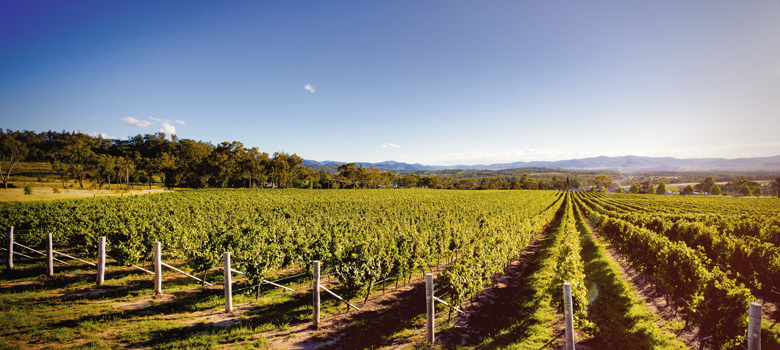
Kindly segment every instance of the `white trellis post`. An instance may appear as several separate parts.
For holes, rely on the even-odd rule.
[[[10,225],[8,233],[8,249],[7,247],[8,253],[7,266],[10,271],[14,268],[13,263],[13,235],[14,227]]]
[[[225,302],[226,300],[225,308],[226,312],[233,312],[232,293],[232,281],[230,256],[230,252],[224,252],[224,284]]]
[[[106,236],[101,236],[103,237],[99,237],[98,252],[97,275],[96,280],[97,278],[97,285],[101,287],[104,283],[105,269],[105,246]]]
[[[319,328],[320,316],[320,287],[319,289],[320,281],[320,271],[321,261],[313,261],[313,267],[314,273],[312,285],[313,305],[313,324],[315,328]]]
[[[47,233],[47,274],[49,277],[53,277],[54,273],[53,240],[52,233]]]
[[[572,304],[571,283],[563,283],[564,297],[564,305],[565,327],[565,335],[566,341],[565,350],[575,350],[575,342],[573,324],[573,308]]]
[[[426,308],[427,312],[426,329],[426,341],[433,345],[435,338],[434,322],[435,318],[435,310],[433,290],[433,273],[426,273],[425,277],[426,285]]]
[[[155,294],[158,295],[162,294],[162,276],[161,253],[161,244],[159,241],[155,241],[154,250],[155,248],[154,259],[154,286]]]
[[[761,350],[761,335],[762,309],[762,305],[751,301],[749,311],[748,339],[748,350]]]

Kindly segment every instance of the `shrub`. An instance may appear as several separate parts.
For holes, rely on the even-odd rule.
[[[29,185],[25,185],[24,190],[23,188],[24,194],[25,195],[31,195],[33,194],[33,190],[32,189]]]

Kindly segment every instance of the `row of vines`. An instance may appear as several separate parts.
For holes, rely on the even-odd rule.
[[[738,280],[748,276],[753,281],[777,281],[773,264],[766,260],[750,263],[759,254],[766,259],[779,259],[778,254],[771,244],[758,242],[754,239],[749,245],[741,238],[722,232],[684,215],[670,214],[654,214],[652,210],[643,210],[640,203],[631,200],[633,196],[610,196],[580,193],[576,195],[576,202],[582,212],[586,214],[595,227],[638,271],[651,278],[651,282],[665,289],[667,298],[687,312],[687,322],[695,322],[707,333],[712,335],[717,346],[733,347],[744,341],[749,303],[756,300],[752,293]]]
[[[233,264],[246,273],[252,283],[259,283],[280,269],[299,267],[310,270],[311,261],[318,260],[338,278],[348,298],[369,292],[374,282],[390,278],[404,278],[419,270],[428,269],[447,259],[454,261],[444,273],[445,288],[455,291],[453,301],[458,303],[489,285],[492,277],[551,220],[563,200],[561,193],[536,191],[496,192],[459,191],[453,192],[435,192],[420,190],[392,191],[303,191],[199,190],[147,196],[58,201],[37,203],[11,203],[0,206],[0,226],[15,226],[18,241],[31,245],[42,244],[46,232],[54,232],[56,240],[87,255],[95,255],[98,237],[107,236],[109,255],[125,266],[151,259],[153,243],[160,240],[173,257],[183,259],[196,273],[220,266],[223,252],[232,252]]]

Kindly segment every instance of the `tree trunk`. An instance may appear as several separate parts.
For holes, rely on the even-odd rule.
[[[366,296],[363,303],[365,305],[370,295],[370,294],[372,287],[373,280],[370,279],[368,284],[367,293],[366,291]]]

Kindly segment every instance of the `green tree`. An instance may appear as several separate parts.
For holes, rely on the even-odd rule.
[[[111,181],[113,177],[116,182],[116,173],[117,167],[116,162],[116,158],[110,155],[106,154],[100,154],[97,158],[97,164],[95,168],[95,177],[102,188],[104,181],[107,182],[109,190],[111,189]]]
[[[617,185],[617,188],[615,189],[615,193],[623,193],[624,190],[623,189],[620,185]]]
[[[341,165],[337,168],[339,179],[342,184],[341,187],[346,188],[355,188],[359,187],[359,183],[361,175],[360,166],[356,163],[349,163]]]
[[[5,188],[7,188],[13,166],[25,157],[29,153],[29,149],[25,143],[17,139],[15,134],[7,133],[8,134],[0,132],[0,148],[2,151],[2,161],[0,164],[6,163],[6,172],[2,175]],[[0,173],[3,171],[0,168]]]
[[[700,194],[704,195],[704,192],[711,192],[711,187],[716,184],[712,177],[707,177],[705,180],[698,184],[694,187],[695,190],[700,192]]]
[[[640,188],[635,182],[630,188],[628,193],[635,194],[639,193],[640,189]]]
[[[529,177],[528,174],[523,174],[520,180],[522,189],[532,190],[536,190],[539,189],[539,185],[535,179]]]
[[[213,177],[218,187],[223,188],[227,187],[230,183],[242,178],[243,174],[242,166],[244,161],[245,152],[243,144],[237,141],[233,141],[232,143],[224,142],[217,146],[215,150],[210,155],[208,159],[209,165],[212,169]]]
[[[129,184],[130,176],[135,173],[136,166],[132,159],[123,157],[118,157],[116,160],[117,167],[119,178],[124,178],[126,186],[126,190],[130,188]]]
[[[476,182],[472,179],[466,179],[459,181],[456,185],[457,190],[458,189],[465,190],[476,188],[477,186]]]
[[[774,192],[777,197],[780,198],[780,177],[778,177],[775,181],[775,188]]]
[[[719,185],[715,184],[711,187],[710,192],[710,194],[716,196],[718,196],[722,194],[721,190]]]
[[[763,194],[763,190],[762,192],[761,186],[756,186],[751,192],[752,195],[758,197],[762,196]]]
[[[688,185],[684,188],[682,195],[692,195],[695,191],[693,187],[694,186]]]
[[[656,190],[652,184],[650,184],[647,190],[647,194],[655,194],[656,192]]]
[[[175,156],[178,160],[177,166],[171,168],[166,176],[166,186],[170,187],[182,185],[193,188],[202,188],[207,186],[208,182],[212,175],[211,169],[209,169],[207,160],[209,156],[214,149],[213,145],[203,142],[185,139],[177,142]]]
[[[78,181],[81,188],[83,188],[83,182],[86,176],[93,168],[96,164],[96,154],[91,150],[92,137],[82,134],[75,134],[68,138],[64,146],[56,152],[55,156],[60,162],[66,166],[68,170]]]
[[[59,177],[62,183],[63,188],[66,188],[66,182],[68,181],[69,177],[68,178],[69,172],[66,166],[60,162],[56,160],[51,162],[52,168],[52,169]]]
[[[290,154],[283,152],[275,152],[270,162],[271,179],[276,186],[280,188],[286,188],[290,186],[292,181],[293,175],[297,172],[297,168],[303,163],[303,159],[295,154],[290,155]]]
[[[433,189],[437,189],[441,188],[441,181],[438,177],[430,176],[425,176],[420,179],[420,184],[425,187],[428,188]]]
[[[408,188],[412,188],[416,186],[418,182],[419,177],[415,174],[405,175],[401,180],[401,183],[402,181],[404,187]]]
[[[667,188],[666,190],[666,186],[664,182],[661,182],[657,188],[655,192],[658,195],[662,195],[666,194]]]
[[[614,181],[607,175],[601,174],[590,179],[589,183],[594,186],[597,186],[601,188],[609,189]]]
[[[743,188],[740,188],[739,193],[744,196],[747,196],[751,194],[751,190],[746,184],[741,187]]]

